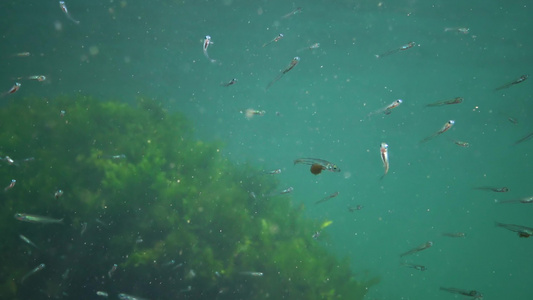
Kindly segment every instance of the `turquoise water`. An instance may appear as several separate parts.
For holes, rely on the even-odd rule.
[[[495,221],[533,227],[530,204],[501,204],[496,201],[531,197],[531,140],[514,146],[514,142],[533,131],[531,119],[532,79],[500,91],[493,90],[531,71],[533,57],[532,1],[376,1],[149,1],[66,2],[71,16],[81,22],[78,26],[65,17],[56,1],[2,2],[2,36],[0,81],[7,91],[14,82],[13,77],[43,74],[49,78],[44,83],[25,81],[14,97],[84,94],[129,102],[140,96],[156,98],[166,109],[184,112],[194,122],[198,137],[225,142],[225,155],[236,163],[252,162],[269,170],[282,168],[280,189],[294,187],[292,202],[305,205],[310,218],[333,221],[317,241],[341,257],[349,256],[354,271],[381,276],[382,282],[370,290],[367,299],[454,299],[454,295],[439,290],[440,286],[482,291],[486,299],[529,299],[533,291],[529,279],[532,275],[531,241],[494,225]],[[316,157],[337,163],[342,172],[311,175],[305,166],[291,164],[298,157]],[[428,267],[422,272],[400,266],[399,254],[431,240],[434,246],[404,260]],[[390,170],[385,179],[378,149],[381,142],[389,144]],[[267,91],[266,87],[297,54],[302,60]],[[389,115],[367,115],[400,98],[404,102]],[[421,145],[421,140],[439,130],[450,118],[457,122],[450,130]],[[462,104],[425,108],[425,104],[464,96]],[[399,48],[412,40],[417,46],[379,59],[373,55]],[[201,50],[204,35],[213,37],[208,52],[218,62],[210,63]],[[267,114],[247,120],[241,112],[249,108],[265,110]],[[510,187],[507,194],[472,189],[480,186]],[[312,204],[337,190],[340,196],[322,204]],[[466,232],[466,238],[441,237],[442,232]],[[469,141],[469,148],[457,147],[451,140]],[[238,83],[226,88],[219,85],[237,77]],[[285,36],[280,41],[261,47],[281,33]],[[469,27],[468,34],[443,29]],[[347,206],[364,205],[362,210],[349,213]],[[301,13],[281,18],[297,7],[302,7]],[[11,56],[29,50],[30,57]],[[318,41],[319,49],[304,49]],[[509,117],[519,120],[516,125],[508,121]]]

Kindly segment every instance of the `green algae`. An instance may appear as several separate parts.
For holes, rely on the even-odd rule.
[[[13,256],[3,264],[0,280],[0,292],[7,299],[22,299],[32,295],[32,289],[18,289],[13,283],[37,262],[46,261],[46,276],[34,276],[34,294],[40,289],[48,296],[67,295],[81,297],[105,289],[156,299],[174,299],[177,295],[197,299],[362,299],[370,286],[378,283],[377,278],[356,280],[346,261],[340,261],[326,251],[311,238],[310,228],[317,228],[318,224],[303,217],[301,208],[291,206],[288,196],[254,198],[249,195],[268,195],[278,185],[272,176],[261,176],[259,171],[251,165],[235,166],[221,155],[222,143],[195,141],[191,124],[180,114],[167,112],[154,101],[143,99],[134,107],[116,102],[100,102],[88,97],[63,97],[51,100],[31,99],[13,101],[0,110],[0,155],[19,160],[18,167],[2,163],[0,179],[7,184],[12,178],[17,178],[17,186],[3,194],[0,226],[4,242],[0,250]],[[19,222],[12,217],[17,212],[32,213],[65,219],[66,225],[38,225]],[[41,247],[34,251],[17,239],[22,231]],[[106,273],[115,262],[119,267],[112,277]],[[58,189],[65,191],[63,196],[55,199],[54,192]],[[262,272],[264,276],[252,276],[245,272]],[[35,157],[32,161],[22,162],[27,157]],[[60,117],[61,109],[67,113]]]

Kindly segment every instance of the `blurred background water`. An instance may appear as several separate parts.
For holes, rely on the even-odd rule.
[[[292,186],[295,205],[305,204],[308,216],[333,221],[317,241],[341,257],[350,257],[353,270],[383,277],[381,283],[370,291],[367,299],[454,299],[454,295],[439,291],[440,285],[481,291],[487,299],[529,299],[533,295],[532,242],[493,225],[495,221],[532,226],[530,204],[502,204],[496,202],[531,196],[532,140],[514,146],[514,142],[533,131],[531,116],[533,84],[529,80],[497,92],[495,88],[531,72],[533,60],[532,1],[295,1],[67,1],[70,16],[80,21],[79,26],[67,18],[56,1],[1,1],[0,83],[7,91],[19,76],[46,74],[46,82],[23,81],[21,89],[11,98],[37,96],[45,100],[60,95],[87,95],[130,102],[141,96],[157,99],[167,110],[184,112],[194,123],[198,138],[225,142],[224,154],[236,163],[252,162],[269,170],[282,168],[280,189]],[[343,170],[339,173],[310,174],[307,167],[291,163],[298,157],[314,157],[332,161]],[[423,272],[401,266],[399,254],[431,240],[435,246],[405,259],[429,268]],[[381,142],[389,144],[391,169],[385,179],[378,149]],[[451,130],[422,145],[419,141],[437,131],[451,118],[457,122]],[[296,55],[302,61],[266,91],[266,87]],[[427,108],[427,103],[464,96],[462,104]],[[413,40],[417,46],[377,60],[374,55],[398,48]],[[370,113],[386,106],[398,98],[404,102],[389,115]],[[205,34],[213,37],[208,52],[218,62],[210,63],[201,50]],[[481,186],[510,187],[510,193],[496,193],[472,189]],[[241,112],[249,108],[265,110],[267,114],[247,120]],[[312,203],[336,191],[340,195],[321,205]],[[441,237],[442,232],[466,232],[466,238]],[[457,147],[451,140],[469,141],[469,148]],[[284,38],[265,47],[261,46],[282,33]],[[364,209],[350,213],[347,206],[362,205]],[[235,86],[221,87],[233,78],[239,79]],[[470,28],[467,34],[445,28]],[[301,13],[282,17],[301,6]],[[25,51],[32,53],[29,57],[12,56]],[[314,43],[320,43],[319,49],[306,49]]]

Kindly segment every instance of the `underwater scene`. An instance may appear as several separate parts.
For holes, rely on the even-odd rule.
[[[311,0],[307,1],[181,0],[32,1],[6,0],[1,2],[0,100],[0,300],[43,299],[232,299],[327,299],[374,300],[397,299],[531,299],[533,270],[533,178],[533,80],[527,79],[533,66],[533,1]]]

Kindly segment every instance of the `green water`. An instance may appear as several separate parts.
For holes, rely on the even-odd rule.
[[[36,96],[46,99],[61,95],[86,95],[132,103],[139,96],[154,98],[168,110],[184,112],[193,122],[199,138],[225,142],[224,155],[237,164],[251,162],[269,170],[282,168],[280,189],[293,186],[293,204],[305,204],[307,214],[316,220],[333,220],[317,241],[333,253],[350,258],[353,270],[381,276],[381,283],[371,289],[366,299],[454,299],[455,295],[440,291],[440,286],[482,291],[486,299],[530,299],[532,293],[532,241],[493,225],[495,221],[533,227],[530,204],[501,204],[495,202],[531,196],[532,140],[514,146],[514,142],[533,131],[532,113],[532,79],[497,92],[493,89],[531,72],[533,61],[532,1],[358,1],[111,1],[99,2],[67,1],[69,13],[81,23],[77,25],[66,18],[56,1],[2,1],[1,10],[0,82],[6,91],[14,84],[13,77],[44,74],[48,79],[44,82],[22,81],[22,88],[9,98]],[[305,166],[291,164],[298,157],[315,157],[332,161],[343,170],[339,173],[310,174]],[[431,248],[405,259],[429,268],[423,272],[400,266],[399,254],[428,241],[435,243]],[[379,153],[380,142],[389,144],[390,172],[380,181],[383,169]],[[302,61],[266,91],[266,85],[285,69],[295,55]],[[366,116],[400,98],[404,102],[389,115]],[[421,145],[420,140],[438,131],[450,118],[456,121],[450,130]],[[462,104],[425,108],[425,104],[464,96]],[[373,55],[399,48],[412,40],[417,46],[379,59]],[[201,50],[205,34],[213,38],[208,53],[217,63],[210,63]],[[480,186],[510,187],[509,194],[472,190]],[[265,110],[267,114],[247,120],[241,112],[249,108]],[[318,206],[312,203],[336,191],[340,196]],[[466,232],[466,238],[446,238],[441,232]],[[449,27],[469,27],[468,34],[443,30]],[[453,144],[452,139],[470,142],[468,149]],[[227,88],[219,85],[237,77],[238,83]],[[280,41],[261,47],[281,33],[285,36]],[[362,210],[349,213],[347,206],[364,205]],[[29,50],[30,57],[12,57],[12,54]],[[297,7],[302,7],[301,13],[281,18]],[[318,41],[319,49],[304,49]],[[508,121],[509,117],[519,120],[516,125]]]

